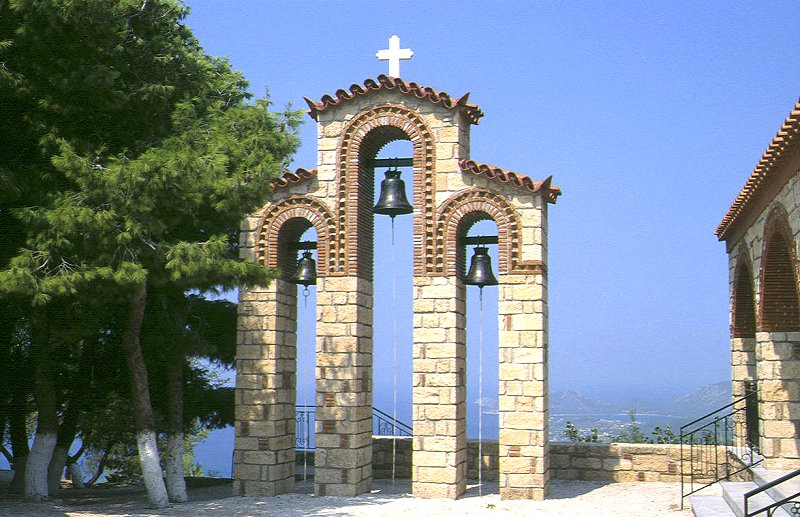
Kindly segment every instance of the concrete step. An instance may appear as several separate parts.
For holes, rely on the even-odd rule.
[[[786,481],[766,491],[771,496],[773,500],[777,501],[794,495],[800,492],[800,476]],[[757,485],[761,486],[773,481],[791,472],[792,471],[770,470],[764,468],[759,465],[751,468],[751,472],[753,480]]]
[[[692,495],[689,498],[693,513],[697,517],[734,517],[735,515],[733,511],[723,497],[719,496],[708,496]]]
[[[746,493],[757,488],[759,485],[755,482],[721,482],[720,485],[723,493],[722,497],[726,501],[737,517],[745,517],[744,504],[744,497]],[[766,507],[776,501],[766,492],[757,495],[749,499],[749,508],[750,512]],[[783,517],[787,517],[791,515],[782,509],[778,508],[773,515]]]

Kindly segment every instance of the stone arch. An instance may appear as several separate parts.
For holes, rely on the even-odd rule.
[[[317,274],[321,277],[331,275],[336,269],[336,251],[338,244],[336,237],[334,219],[327,207],[315,199],[305,196],[293,196],[273,205],[265,211],[257,230],[256,258],[259,263],[271,268],[280,268],[285,271],[291,271],[293,253],[288,248],[288,242],[297,241],[306,230],[313,226],[317,232],[318,244],[317,254],[318,258]]]
[[[755,338],[756,326],[756,316],[752,269],[749,253],[746,246],[741,245],[737,254],[737,261],[734,272],[731,314],[731,335],[735,338]]]
[[[437,241],[436,254],[444,264],[443,270],[449,276],[463,273],[465,262],[465,252],[458,244],[458,239],[474,224],[482,220],[491,219],[496,223],[498,230],[498,269],[501,274],[543,273],[543,264],[539,261],[524,261],[521,256],[521,239],[522,227],[518,213],[510,203],[503,196],[482,188],[472,188],[456,194],[447,200],[440,209],[437,225]]]
[[[371,279],[372,271],[373,223],[371,208],[374,198],[374,174],[370,162],[384,145],[395,140],[409,140],[413,146],[413,184],[415,205],[414,234],[423,237],[415,242],[415,275],[434,267],[434,237],[429,229],[433,228],[435,176],[435,146],[432,132],[420,114],[400,105],[391,104],[372,107],[358,115],[345,127],[338,149],[338,200],[336,226],[337,236],[345,243],[337,251],[337,273]]]
[[[737,258],[731,284],[731,342],[732,394],[734,400],[740,400],[751,392],[757,389],[758,375],[756,353],[756,317],[755,294],[753,286],[753,270],[748,247],[742,243],[736,253]],[[734,415],[734,435],[738,443],[748,444],[752,447],[759,447],[759,409],[757,399],[751,396],[736,407],[740,410]]]
[[[800,303],[798,299],[796,258],[794,248],[794,241],[785,209],[779,205],[770,212],[765,225],[764,244],[761,261],[758,330],[769,332],[800,331]]]

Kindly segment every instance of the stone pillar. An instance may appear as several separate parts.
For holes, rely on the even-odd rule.
[[[414,426],[412,485],[414,497],[456,499],[465,492],[466,484],[466,370],[465,289],[455,277],[429,277],[415,276],[414,281],[413,417]]]
[[[546,287],[544,275],[502,275],[498,304],[499,316],[499,449],[500,491],[501,499],[529,499],[540,500],[546,497],[549,478],[548,441],[548,395]]]
[[[747,383],[751,382],[755,383],[756,375],[756,337],[731,337],[731,346],[732,386],[732,399],[737,400],[743,398],[746,394]],[[747,442],[748,432],[746,418],[747,404],[743,402],[735,405],[734,424],[735,441],[734,445],[741,446]],[[760,447],[758,443],[754,443],[755,447]]]
[[[275,280],[268,288],[240,289],[238,316],[236,360],[234,474],[234,494],[250,496],[271,496],[293,491],[295,478],[296,330],[296,286],[281,280]]]
[[[356,496],[371,490],[372,432],[372,282],[355,277],[330,277],[317,279],[317,322],[316,415],[315,494],[320,495]]]
[[[800,434],[800,332],[757,332],[757,360],[761,446],[761,452],[765,457],[765,467],[769,469],[790,470],[800,468],[800,454],[797,438]]]

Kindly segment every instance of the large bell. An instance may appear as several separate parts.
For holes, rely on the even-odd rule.
[[[497,285],[498,281],[492,272],[491,258],[488,253],[488,248],[484,246],[476,246],[474,250],[469,270],[464,280],[464,285],[475,285],[481,288],[487,285]]]
[[[373,208],[373,212],[377,214],[388,215],[393,218],[397,215],[408,214],[413,212],[413,207],[408,200],[405,191],[405,185],[404,180],[400,179],[401,171],[397,169],[390,169],[385,172],[385,178],[381,183],[381,189],[379,199],[377,203]]]
[[[309,285],[316,284],[316,280],[317,276],[316,271],[316,264],[311,252],[306,251],[298,261],[297,267],[294,274],[290,279],[290,283],[303,285],[307,288]]]

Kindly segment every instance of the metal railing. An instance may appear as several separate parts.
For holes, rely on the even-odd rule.
[[[749,391],[746,395],[681,427],[680,438],[681,505],[685,498],[713,484],[731,477],[762,461],[756,445],[750,437],[754,436],[748,429],[748,416],[753,413],[757,400],[756,391]]]
[[[791,505],[790,514],[797,515],[800,511],[800,491],[752,512],[748,509],[751,503],[750,499],[760,494],[800,475],[800,470],[796,470],[773,481],[750,491],[745,494],[744,499],[744,507],[745,517],[752,517],[760,514],[766,512],[767,517],[772,517],[778,509],[785,505]]]
[[[315,419],[315,413],[316,407],[312,405],[296,405],[296,449],[302,451],[311,451],[315,449],[314,435]],[[410,426],[394,418],[390,415],[380,409],[373,407],[373,434],[377,436],[412,436],[413,432]]]

